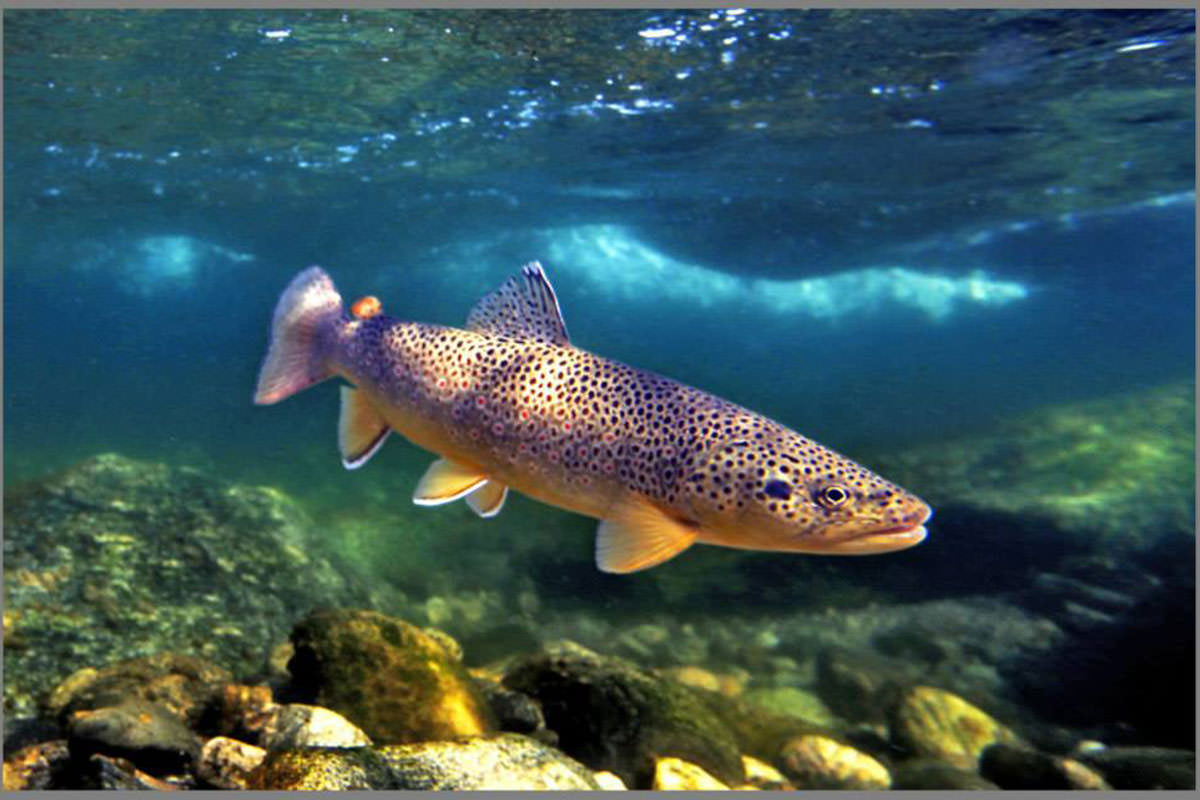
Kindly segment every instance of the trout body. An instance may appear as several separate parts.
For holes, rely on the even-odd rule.
[[[630,572],[660,564],[696,542],[759,550],[862,554],[905,548],[923,541],[929,509],[922,501],[846,458],[761,415],[682,383],[592,354],[570,344],[554,293],[540,266],[534,262],[478,303],[463,329],[403,321],[383,315],[373,297],[358,301],[348,315],[328,275],[314,266],[297,276],[279,300],[255,401],[271,404],[319,381],[339,374],[356,388],[343,387],[338,439],[346,468],[362,466],[392,430],[439,456],[418,484],[413,501],[433,506],[463,498],[482,517],[498,513],[510,488],[538,500],[601,520],[597,542],[597,565],[607,572]]]

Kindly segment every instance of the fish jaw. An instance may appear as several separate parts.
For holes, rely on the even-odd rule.
[[[924,541],[928,532],[923,524],[910,528],[871,533],[829,544],[818,552],[834,555],[869,555],[896,551],[910,548]]]
[[[853,521],[844,525],[823,530],[816,536],[804,536],[799,551],[812,553],[835,555],[868,555],[890,552],[910,548],[924,541],[928,533],[924,524],[932,515],[932,510],[924,502],[910,495],[906,500],[911,509],[899,522],[892,520],[884,528],[877,525],[864,528],[861,521]]]

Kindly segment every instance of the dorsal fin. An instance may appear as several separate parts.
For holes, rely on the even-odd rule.
[[[469,330],[565,346],[571,345],[555,293],[539,262],[534,261],[524,266],[519,273],[509,278],[495,290],[483,297],[474,307],[468,316],[466,326]]]

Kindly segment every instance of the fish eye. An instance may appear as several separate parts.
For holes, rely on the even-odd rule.
[[[773,498],[781,500],[788,500],[791,494],[792,489],[791,485],[784,481],[780,480],[770,480],[765,485],[763,489],[764,493]]]
[[[835,508],[842,505],[850,499],[850,492],[842,486],[836,485],[829,485],[820,490],[817,496],[817,500],[824,506],[828,508]]]

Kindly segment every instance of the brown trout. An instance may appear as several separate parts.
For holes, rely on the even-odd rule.
[[[534,261],[478,302],[462,329],[400,320],[383,315],[375,297],[362,298],[347,312],[328,274],[314,266],[294,277],[277,304],[254,400],[271,405],[315,383],[339,375],[355,387],[342,386],[338,441],[345,468],[362,467],[393,430],[439,456],[420,480],[412,498],[419,505],[440,505],[462,498],[482,518],[498,514],[510,488],[543,502],[599,519],[595,563],[604,572],[627,573],[661,564],[697,542],[745,549],[834,554],[872,554],[908,548],[924,540],[931,510],[922,500],[840,455],[759,414],[679,382],[591,354],[571,345],[555,294],[540,264]]]

